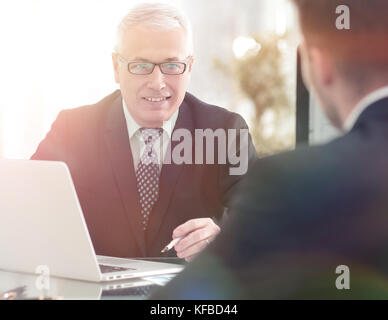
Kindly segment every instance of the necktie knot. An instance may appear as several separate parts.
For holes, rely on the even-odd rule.
[[[157,139],[162,135],[163,131],[163,129],[161,128],[141,128],[140,131],[142,138],[146,145],[150,145],[152,146]]]

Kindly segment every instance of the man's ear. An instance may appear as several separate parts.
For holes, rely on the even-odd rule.
[[[331,85],[334,79],[335,71],[335,64],[334,60],[332,56],[328,50],[315,47],[313,47],[308,50],[308,57],[310,65],[310,73],[314,78],[314,80],[319,82],[320,85],[325,87]]]
[[[188,68],[189,72],[193,71],[192,70],[192,68],[194,61],[194,57],[192,56],[190,60]]]
[[[119,78],[119,70],[117,54],[114,51],[112,54],[112,61],[113,65],[114,73],[115,82],[119,84],[120,83]]]

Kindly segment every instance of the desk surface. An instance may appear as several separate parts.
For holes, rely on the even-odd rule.
[[[145,299],[154,291],[161,287],[160,286],[148,280],[141,279],[136,279],[97,283],[91,282],[68,279],[51,276],[43,281],[37,274],[16,273],[8,271],[0,270],[0,295],[2,296],[4,292],[14,291],[18,292],[17,298],[22,299],[35,299],[39,297],[65,299],[86,299],[90,300],[99,299]],[[151,259],[141,259],[146,260],[179,264],[185,264],[183,260],[176,258],[153,258]]]

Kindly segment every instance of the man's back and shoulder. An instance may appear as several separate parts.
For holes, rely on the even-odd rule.
[[[349,214],[349,218],[356,218],[358,214],[367,214],[368,212],[363,205],[372,206],[387,200],[383,193],[388,190],[388,170],[385,165],[388,160],[388,142],[386,138],[388,134],[388,98],[385,98],[368,107],[360,116],[353,128],[342,136],[326,144],[309,147],[301,147],[293,151],[262,159],[251,168],[249,181],[246,182],[239,197],[243,206],[247,205],[255,199],[261,204],[275,202],[277,197],[279,205],[287,207],[287,203],[295,205],[289,207],[294,209],[305,208],[300,214],[305,218],[314,217],[314,213],[321,213],[323,220],[336,215],[341,216],[338,211],[343,210]],[[287,215],[284,215],[283,219],[287,219]],[[371,197],[376,200],[371,202]],[[307,206],[312,211],[306,210]]]
[[[388,141],[388,97],[375,103],[366,109],[349,132],[327,144],[311,147],[301,147],[296,150],[261,159],[251,168],[248,179],[244,180],[232,204],[231,218],[214,244],[203,253],[174,281],[152,298],[163,299],[279,299],[300,298],[304,299],[327,298],[365,298],[365,288],[370,288],[370,297],[377,297],[387,291],[379,282],[385,277],[388,265],[385,258],[386,246],[388,239],[386,229],[388,218],[386,214],[388,206]],[[352,292],[347,294],[335,287],[336,268],[341,265],[349,266],[353,281]],[[204,290],[193,291],[189,288],[195,285]],[[380,285],[382,291],[376,290]],[[210,269],[218,272],[205,271]]]
[[[313,1],[294,0],[299,12],[299,20],[303,36],[300,47],[303,77],[331,121],[337,128],[345,131],[344,135],[325,145],[304,148],[259,160],[242,185],[231,209],[232,217],[214,243],[153,298],[186,299],[261,299],[334,299],[361,299],[386,298],[388,293],[386,248],[388,244],[388,172],[387,168],[388,156],[388,115],[387,66],[386,41],[387,21],[379,13],[388,10],[387,3],[377,0],[368,1],[352,0],[350,11],[352,26],[351,30],[336,28],[336,8],[341,5],[340,1],[317,0]],[[369,38],[368,45],[355,39]]]
[[[388,187],[388,143],[386,138],[388,134],[388,97],[369,106],[360,116],[352,129],[341,137],[325,145],[304,148],[262,160],[251,169],[249,178],[241,189],[233,210],[237,219],[231,221],[228,232],[238,233],[241,237],[236,241],[225,244],[233,255],[228,257],[228,263],[252,276],[252,282],[257,282],[249,288],[251,296],[267,298],[274,294],[273,298],[305,298],[334,297],[338,298],[363,297],[365,289],[370,281],[372,298],[374,291],[374,279],[382,279],[386,276],[388,265],[384,257],[388,240],[387,229]],[[348,266],[354,281],[349,296],[337,289],[335,285],[337,267],[343,265]],[[265,293],[258,280],[266,274],[269,278],[278,276],[269,292]],[[270,271],[260,262],[261,258],[274,268]],[[249,245],[248,255],[241,248]],[[256,271],[252,273],[252,266],[256,266]]]

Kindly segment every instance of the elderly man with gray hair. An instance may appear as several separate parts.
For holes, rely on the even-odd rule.
[[[235,147],[235,155],[245,155],[248,168],[257,157],[244,120],[238,115],[219,107],[207,104],[187,92],[193,66],[193,38],[189,21],[179,9],[167,4],[148,3],[135,6],[123,19],[118,28],[117,41],[112,57],[115,81],[121,88],[93,105],[61,111],[44,140],[40,144],[31,159],[64,161],[70,168],[96,254],[123,257],[153,257],[161,255],[161,250],[174,239],[174,250],[169,251],[167,255],[175,252],[178,257],[189,261],[212,241],[220,231],[219,221],[228,206],[244,174],[231,175],[230,170],[236,163],[224,159],[217,148],[197,148],[197,141],[187,147],[178,132],[190,133],[189,142],[198,130],[214,133],[213,138],[228,144],[228,152],[231,145]],[[213,162],[197,164],[191,161],[204,149],[216,157]],[[225,134],[226,140],[218,133],[231,131],[237,132],[236,136]],[[242,140],[238,132],[245,132],[246,142]],[[183,162],[180,153],[176,149],[186,153]],[[163,161],[169,156],[171,161]]]

